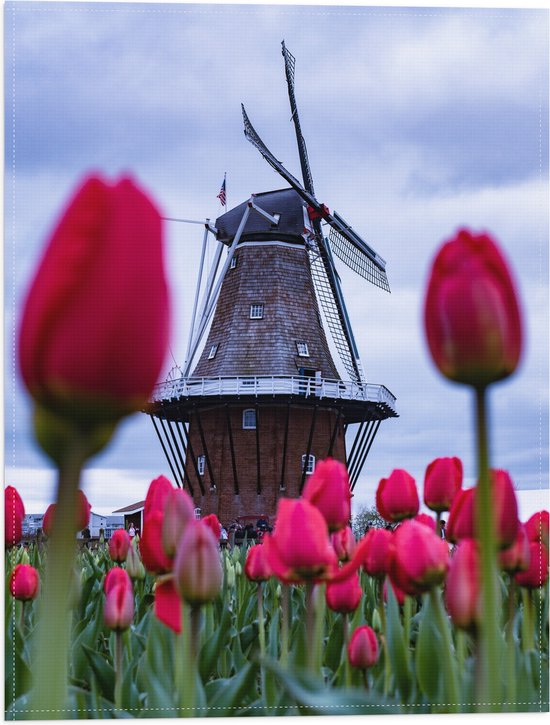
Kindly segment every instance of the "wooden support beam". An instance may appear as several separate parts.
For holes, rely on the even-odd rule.
[[[176,454],[174,452],[170,438],[171,438],[171,429],[167,425],[166,419],[159,418],[165,437],[167,443],[171,453],[175,468],[171,469],[175,475],[175,481],[177,486],[181,487],[180,483],[178,479],[182,477],[180,472]]]
[[[356,450],[355,456],[353,461],[348,468],[348,475],[350,476],[350,480],[353,478],[357,465],[361,458],[366,446],[368,445],[368,441],[374,427],[375,421],[371,420],[367,424],[363,432],[361,440]]]
[[[205,492],[204,483],[203,485],[202,477],[199,472],[198,467],[197,460],[193,448],[191,441],[190,431],[191,427],[191,412],[190,410],[189,417],[188,447],[189,453],[190,453],[193,465],[201,492],[204,497]]]
[[[373,432],[369,441],[368,446],[358,466],[354,475],[354,478],[351,484],[351,490],[353,491],[365,462],[367,458],[379,428],[382,421],[380,420],[376,421]]]
[[[256,487],[258,496],[261,494],[261,473],[260,450],[259,421],[259,408],[257,402],[255,406],[256,438],[256,449],[257,471],[257,485]]]
[[[234,491],[237,496],[239,493],[239,487],[237,471],[236,459],[233,439],[230,416],[229,408],[228,404],[225,404],[226,417],[228,432],[233,473],[234,483]]]
[[[153,415],[150,415],[152,422],[160,442],[163,451],[171,471],[175,481],[177,480],[177,476],[165,445],[163,439]]]
[[[280,485],[280,489],[283,489],[285,486],[285,473],[286,461],[288,438],[289,425],[290,413],[290,403],[288,403],[287,408],[285,426],[284,438],[283,442],[282,463]]]
[[[179,444],[173,429],[173,423],[177,432],[177,423],[167,418],[167,423],[171,433],[174,443],[174,447],[178,455],[179,460],[181,465],[181,468],[178,466],[182,473],[182,488],[185,488],[185,480],[186,476],[185,463],[185,446]],[[181,436],[179,436],[180,440],[181,442]]]
[[[182,443],[185,453],[185,467],[184,469],[185,479],[189,488],[189,491],[192,497],[194,496],[194,491],[188,471],[189,463],[188,461],[189,457],[189,439],[186,427],[185,426],[185,422],[181,421],[176,421],[176,427],[177,431]]]
[[[327,454],[327,457],[331,457],[333,453],[333,449],[338,429],[343,412],[342,409],[339,409],[336,418],[335,423],[331,437],[329,447]]]
[[[316,404],[313,412],[308,443],[307,452],[306,452],[300,487],[300,493],[301,495],[304,486],[306,474],[313,438],[315,428],[316,420],[318,409],[318,405]]]
[[[210,481],[210,486],[216,488],[217,488],[209,456],[207,447],[206,440],[203,429],[198,407],[194,404],[193,408],[195,412],[201,440],[205,457],[206,465],[208,470]]]

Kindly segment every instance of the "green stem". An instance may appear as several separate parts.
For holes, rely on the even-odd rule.
[[[40,612],[34,673],[34,690],[29,709],[30,713],[39,711],[42,719],[59,719],[69,715],[66,709],[68,674],[69,626],[68,609],[70,598],[76,547],[76,516],[77,496],[82,466],[87,456],[87,448],[82,441],[76,439],[59,468],[56,506],[52,532],[49,542],[43,598]]]
[[[289,635],[290,605],[290,585],[282,584],[282,602],[281,625],[281,647],[280,662],[283,667],[286,667],[288,663]]]
[[[437,512],[436,513],[436,533],[439,538],[441,538],[441,512],[439,511]]]
[[[410,647],[410,634],[411,612],[412,601],[410,596],[406,596],[405,598],[403,610],[404,624],[404,640],[408,651]]]
[[[523,613],[523,629],[522,633],[523,645],[523,650],[526,654],[529,651],[534,649],[534,621],[533,612],[531,591],[526,588],[522,589]]]
[[[475,518],[476,533],[480,546],[481,590],[482,611],[479,638],[479,654],[481,661],[478,703],[500,703],[502,699],[499,678],[501,664],[498,644],[500,601],[497,578],[495,528],[489,465],[486,387],[475,388],[476,402],[478,471],[479,478],[475,498]],[[486,705],[481,705],[481,710],[486,710]]]
[[[344,639],[343,643],[344,669],[344,673],[345,685],[348,689],[351,685],[351,671],[347,653],[348,649],[349,637],[349,617],[348,613],[343,613],[343,629]]]
[[[257,588],[257,609],[258,617],[259,635],[260,653],[262,660],[265,656],[265,649],[266,645],[265,640],[265,626],[263,606],[263,589],[262,591],[263,583],[258,581]]]
[[[305,601],[306,611],[306,641],[308,646],[307,653],[307,669],[311,672],[315,672],[316,652],[316,619],[315,604],[313,595],[314,589],[314,584],[308,581],[306,584],[306,597]]]
[[[115,656],[114,660],[115,670],[115,690],[114,688],[115,706],[116,709],[122,709],[122,691],[123,669],[123,647],[122,632],[116,630],[115,635]]]
[[[196,652],[196,609],[182,602],[181,606],[182,614],[182,628],[180,644],[181,648],[180,661],[176,655],[176,670],[183,669],[179,683],[179,717],[194,717],[196,704],[196,671],[197,667]]]
[[[21,634],[24,639],[25,633],[25,606],[26,602],[25,601],[21,601],[20,616],[20,624]]]
[[[506,627],[506,635],[508,655],[507,664],[507,701],[512,704],[515,703],[516,693],[516,674],[515,651],[514,625],[516,593],[516,583],[514,577],[510,576],[510,581],[508,601],[508,617]]]
[[[384,696],[387,696],[389,690],[389,686],[391,674],[391,668],[387,643],[387,631],[385,606],[383,592],[384,581],[382,578],[379,582],[379,609],[382,631],[382,642],[384,653]]]
[[[466,650],[465,633],[460,629],[456,629],[456,641],[457,663],[459,673],[464,673],[464,666],[466,655]]]
[[[430,591],[430,602],[437,626],[437,630],[442,638],[441,659],[443,666],[443,673],[445,684],[445,701],[449,703],[451,712],[457,712],[460,701],[457,682],[456,673],[453,660],[452,645],[448,622],[444,613],[438,589],[434,587]]]

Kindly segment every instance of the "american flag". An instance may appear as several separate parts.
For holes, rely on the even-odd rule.
[[[219,199],[222,206],[226,206],[226,179],[224,175],[224,179],[219,193],[217,196]]]

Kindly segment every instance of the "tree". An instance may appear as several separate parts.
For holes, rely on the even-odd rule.
[[[357,539],[361,538],[369,528],[381,528],[392,529],[394,526],[383,519],[374,506],[370,507],[362,506],[352,518],[352,529],[354,534]]]

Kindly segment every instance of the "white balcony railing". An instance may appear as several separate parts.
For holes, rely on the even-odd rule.
[[[395,398],[384,385],[298,376],[242,376],[244,377],[180,378],[161,383],[156,386],[153,395],[153,401],[168,400],[183,397],[201,396],[250,395],[254,396],[277,395],[299,395],[308,397],[363,401],[384,404],[396,413]]]

